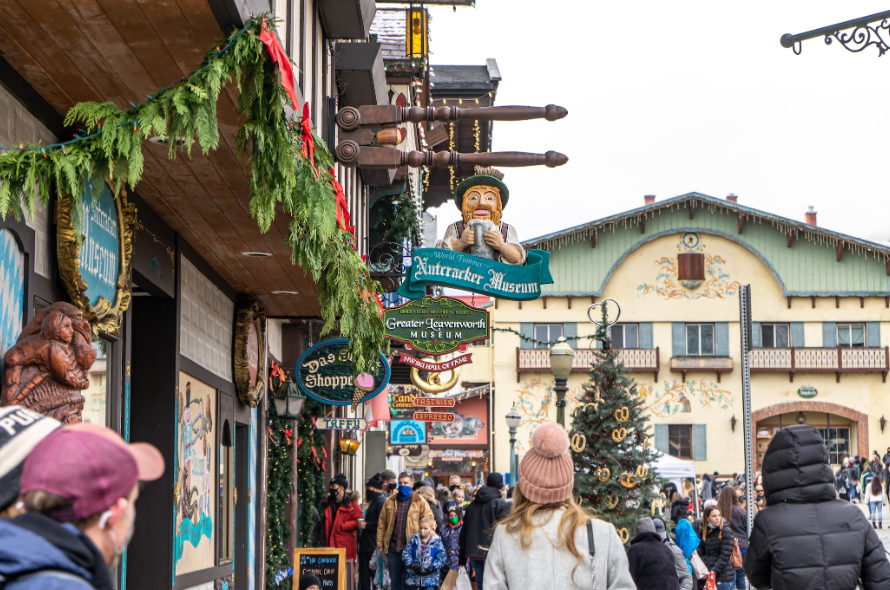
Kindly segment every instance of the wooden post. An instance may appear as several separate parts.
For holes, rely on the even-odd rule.
[[[536,119],[543,119],[554,121],[564,118],[568,112],[565,108],[551,104],[544,107],[514,106],[458,108],[446,106],[438,107],[402,107],[395,105],[365,105],[357,108],[346,107],[339,110],[336,117],[336,122],[339,128],[345,131],[352,131],[363,125],[392,125],[408,122],[418,123],[438,121],[443,122],[452,122],[461,120],[520,121]]]
[[[414,168],[422,167],[471,165],[510,167],[523,167],[543,165],[551,168],[563,165],[569,160],[565,155],[554,151],[549,151],[544,154],[536,154],[520,152],[496,152],[463,154],[455,152],[411,151],[405,152],[393,147],[374,147],[362,146],[354,141],[348,140],[339,142],[335,152],[336,158],[340,164],[349,168],[358,167],[366,169],[395,169],[407,166]]]

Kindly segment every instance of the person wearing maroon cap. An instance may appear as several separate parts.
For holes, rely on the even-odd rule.
[[[121,437],[109,429],[85,423],[59,429],[46,437],[32,449],[25,462],[21,478],[21,492],[27,513],[10,520],[0,520],[0,586],[6,590],[79,590],[83,589],[110,590],[114,588],[109,569],[122,555],[134,531],[136,514],[135,503],[139,494],[138,482],[157,480],[164,472],[164,460],[157,448],[145,443],[126,444]]]

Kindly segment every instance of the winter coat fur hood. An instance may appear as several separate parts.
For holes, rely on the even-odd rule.
[[[796,425],[778,431],[772,439],[764,456],[762,471],[767,506],[756,515],[744,569],[754,588],[780,590],[853,590],[860,581],[865,590],[890,589],[890,567],[881,542],[859,508],[836,498],[833,473],[828,463],[829,457],[821,435],[812,426]]]

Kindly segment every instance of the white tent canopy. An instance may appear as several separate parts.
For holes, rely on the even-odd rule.
[[[660,476],[670,481],[676,485],[678,490],[683,490],[682,481],[687,478],[692,478],[694,482],[696,476],[694,463],[690,461],[685,461],[669,455],[662,454],[654,463],[653,467],[655,468]],[[698,516],[698,496],[696,487],[694,485],[693,490],[693,504],[695,507],[696,516]]]

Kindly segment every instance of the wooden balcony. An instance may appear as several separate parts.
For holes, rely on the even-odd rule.
[[[659,347],[652,349],[619,349],[619,359],[630,372],[653,372],[657,382],[659,366]],[[519,374],[525,372],[550,372],[549,349],[525,349],[517,348],[517,381],[519,381]],[[595,359],[593,350],[587,349],[574,349],[575,353],[572,372],[588,372]]]
[[[839,347],[835,348],[794,348],[772,349],[759,348],[750,351],[751,372],[788,372],[791,383],[796,372],[807,373],[830,372],[836,374],[836,380],[840,383],[841,373],[880,373],[884,383],[890,370],[890,353],[887,348],[860,348]]]

